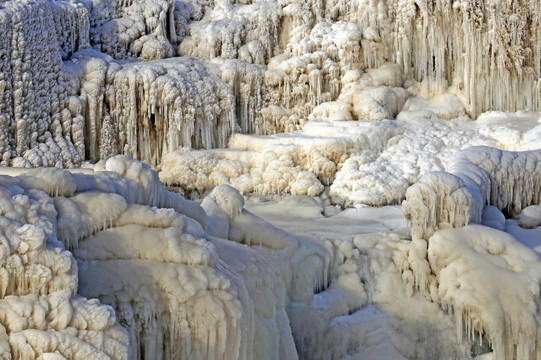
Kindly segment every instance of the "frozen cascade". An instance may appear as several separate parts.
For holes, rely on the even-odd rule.
[[[64,71],[61,57],[87,46],[88,20],[87,12],[79,5],[60,1],[52,3],[47,1],[25,2],[4,2],[0,10],[3,44],[0,50],[2,61],[0,65],[0,96],[2,100],[2,138],[1,142],[2,164],[14,164],[20,166],[61,166],[70,167],[80,164],[85,155],[80,132],[83,120],[72,97],[76,90],[71,87],[69,75]],[[59,17],[65,20],[55,22]]]
[[[425,90],[430,94],[436,94],[451,86],[463,99],[471,116],[475,117],[488,110],[511,111],[540,109],[540,70],[541,48],[537,40],[541,33],[539,22],[541,8],[537,1],[477,1],[449,1],[443,0],[427,1],[361,0],[357,8],[359,25],[367,39],[369,32],[374,40],[369,45],[363,40],[363,47],[368,63],[381,66],[382,58],[400,64],[404,72],[412,75],[414,79],[422,83]]]
[[[241,75],[243,87],[225,70],[218,71],[233,88],[237,121],[242,132],[265,134],[295,130],[303,126],[314,108],[326,102],[337,100],[349,71],[367,70],[375,86],[381,86],[375,67],[384,68],[391,61],[397,62],[403,73],[393,75],[397,81],[392,86],[412,85],[411,78],[421,83],[421,94],[432,95],[449,90],[457,94],[473,117],[485,110],[537,109],[539,91],[536,78],[539,48],[527,38],[535,39],[539,31],[536,26],[521,25],[538,18],[538,6],[520,3],[504,9],[501,4],[479,4],[479,9],[458,1],[422,3],[387,1],[312,1],[246,2],[234,3],[225,0],[206,7],[199,1],[182,4],[166,0],[147,1],[96,1],[80,3],[41,0],[30,4],[8,1],[2,10],[6,45],[1,49],[10,53],[9,59],[3,56],[2,110],[2,154],[5,165],[18,156],[15,166],[76,166],[81,162],[83,151],[82,136],[86,137],[85,157],[96,160],[120,153],[127,153],[158,165],[164,147],[171,151],[190,144],[191,129],[188,125],[181,142],[171,133],[153,141],[154,150],[136,150],[133,143],[116,149],[112,144],[117,127],[136,119],[109,110],[118,103],[105,88],[112,84],[119,64],[111,61],[111,69],[101,71],[102,81],[95,78],[94,69],[74,70],[81,56],[76,52],[91,45],[118,59],[138,57],[146,60],[175,56],[178,47],[189,49],[186,53],[208,59],[240,61],[262,65],[255,77]],[[220,119],[217,133],[194,136],[191,146],[223,146],[236,121]],[[212,111],[206,111],[204,119],[196,118],[193,131],[197,135],[199,125],[204,133],[215,120]],[[475,33],[475,41],[490,49],[490,57],[482,57],[468,41],[464,33]],[[42,51],[44,55],[35,57],[27,72],[23,48]],[[94,138],[100,134],[103,128],[106,144],[100,150]],[[221,40],[206,36],[215,27],[221,29]],[[38,8],[47,15],[35,21],[23,11],[39,14]],[[80,95],[86,106],[81,107],[72,95]],[[150,109],[147,120],[160,116]],[[487,71],[486,77],[472,77],[482,70]],[[60,58],[68,59],[74,53],[73,62],[61,63]],[[453,29],[446,38],[440,33],[447,28]],[[246,65],[246,71],[235,65],[240,72],[256,70]],[[104,56],[89,52],[87,56],[99,58]],[[39,41],[42,45],[39,49],[30,45]],[[26,41],[7,41],[20,36]],[[168,104],[162,111],[169,113],[172,106]],[[366,113],[355,111],[357,117],[365,117]],[[11,22],[12,15],[24,22]],[[32,110],[22,104],[33,103]],[[507,93],[493,89],[510,89]],[[475,83],[469,79],[483,79]]]
[[[441,358],[474,356],[469,347],[474,341],[489,342],[495,359],[537,359],[539,283],[541,278],[538,255],[505,233],[474,224],[491,224],[501,230],[518,229],[535,241],[539,233],[540,150],[522,153],[499,150],[527,150],[539,148],[539,115],[481,113],[488,110],[539,110],[540,6],[534,1],[313,0],[73,0],[0,1],[0,164],[13,166],[74,168],[91,159],[94,169],[1,169],[15,177],[0,176],[1,211],[0,262],[0,354],[14,358],[205,358],[212,359]],[[411,222],[412,240],[395,232],[329,240],[293,235],[274,226],[248,211],[241,193],[309,195],[294,201],[322,201],[314,216],[334,215],[340,206],[388,205],[400,203]],[[208,194],[200,206],[166,190],[160,180],[196,197]],[[161,170],[159,175],[132,155]],[[432,343],[432,329],[443,330]],[[333,220],[352,215],[346,210]]]

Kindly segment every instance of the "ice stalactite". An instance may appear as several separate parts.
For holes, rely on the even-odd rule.
[[[512,2],[498,2],[482,1],[474,3],[467,1],[364,1],[359,4],[359,23],[366,39],[363,43],[365,62],[376,66],[381,64],[381,58],[387,56],[387,60],[400,64],[405,72],[421,83],[424,89],[430,94],[437,94],[451,86],[463,99],[470,114],[475,117],[488,110],[512,111],[523,110],[538,110],[541,103],[539,82],[541,50],[537,40],[540,36],[541,29],[538,25],[541,11],[538,3],[534,1]]]
[[[89,30],[90,26],[88,10],[80,3],[54,0],[50,2],[56,28],[58,44],[63,59],[69,59],[72,54],[79,50],[89,47]]]
[[[231,86],[235,102],[234,108],[235,112],[236,124],[232,124],[230,128],[221,128],[226,132],[218,136],[222,139],[219,146],[224,147],[227,145],[226,140],[230,134],[238,129],[242,133],[255,134],[268,133],[268,129],[264,127],[261,111],[265,103],[264,98],[265,91],[264,84],[264,67],[252,64],[239,60],[227,60],[215,59],[212,63],[217,65],[216,75]],[[213,67],[209,65],[209,71],[213,72]]]
[[[283,53],[269,60],[268,69],[265,75],[265,83],[267,91],[265,97],[268,105],[264,110],[264,115],[268,128],[276,132],[286,132],[295,130],[307,120],[308,116],[315,107],[323,103],[336,100],[341,90],[341,79],[347,71],[360,67],[360,48],[359,43],[361,34],[354,24],[341,22],[335,23],[320,22],[310,29],[306,21],[294,6],[300,4],[291,4],[284,9],[283,32],[288,31],[290,26],[295,40],[288,39]],[[280,116],[280,112],[285,112],[287,116]]]
[[[162,154],[184,147],[204,148],[225,147],[228,137],[237,127],[235,115],[235,97],[231,86],[210,72],[205,64],[190,58],[184,58],[143,63],[126,64],[122,67],[116,63],[97,58],[81,59],[85,75],[81,95],[87,107],[87,132],[86,141],[87,157],[95,161],[120,153],[126,154],[155,165],[160,164]],[[249,106],[256,100],[242,88],[240,98],[248,103],[242,105]]]
[[[449,173],[428,173],[406,191],[406,200],[402,205],[406,216],[411,220],[412,236],[426,239],[439,229],[450,227],[458,228],[471,223],[481,223],[483,208],[488,205],[492,205],[512,216],[518,215],[525,207],[541,204],[541,156],[540,151],[512,152],[486,147],[472,147],[455,154],[448,168]]]
[[[11,17],[11,13],[4,10],[0,10],[0,32],[2,35],[0,38],[0,153],[2,154],[1,165],[7,165],[12,155],[11,147],[14,140],[13,130],[15,126],[13,115],[12,81],[11,64],[11,44],[12,38]]]
[[[267,89],[266,98],[269,105],[266,111],[273,115],[275,108],[283,108],[289,113],[289,117],[294,120],[290,123],[281,121],[282,117],[277,117],[278,122],[273,123],[268,121],[266,126],[274,132],[287,132],[297,130],[302,121],[307,119],[313,108],[322,103],[333,100],[330,85],[333,81],[338,80],[339,72],[335,71],[337,66],[328,56],[325,52],[320,51],[296,57],[289,58],[279,57],[273,58],[269,64],[269,69],[265,74],[265,84]]]

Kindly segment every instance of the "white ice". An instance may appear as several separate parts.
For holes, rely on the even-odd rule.
[[[0,0],[0,166],[0,193],[0,357],[17,359],[158,358],[207,359],[514,359],[540,359],[539,304],[541,233],[540,25],[541,7],[537,1],[297,0]]]

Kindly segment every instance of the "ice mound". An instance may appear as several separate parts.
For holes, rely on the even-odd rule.
[[[102,358],[128,359],[130,354],[128,334],[119,324],[112,308],[99,303],[96,299],[89,300],[80,296],[77,264],[74,258],[57,239],[57,212],[53,199],[43,191],[33,187],[36,181],[29,181],[34,175],[46,179],[51,172],[44,171],[25,176],[27,180],[1,175],[0,180],[0,188],[2,208],[0,220],[2,229],[0,272],[2,279],[0,306],[1,350],[3,358],[45,358],[49,356],[57,356],[61,358],[88,359],[89,357]]]
[[[476,225],[470,225],[459,229],[450,229],[437,232],[429,239],[428,257],[432,271],[438,283],[437,294],[437,302],[454,313],[457,325],[457,338],[462,339],[465,335],[469,340],[479,337],[479,341],[483,341],[481,334],[485,334],[494,351],[495,359],[507,359],[515,357],[523,359],[538,359],[537,347],[539,328],[538,321],[539,313],[538,302],[541,271],[538,255],[520,243],[513,237],[500,231]]]
[[[90,356],[121,358],[188,358],[246,359],[297,358],[286,306],[292,301],[310,302],[314,289],[327,282],[331,253],[328,245],[297,237],[275,227],[244,209],[244,199],[236,189],[226,185],[219,186],[202,202],[208,216],[199,205],[165,189],[150,166],[120,154],[96,165],[94,170],[70,171],[58,169],[4,170],[15,177],[0,175],[0,193],[4,199],[0,221],[5,234],[4,259],[0,274],[4,279],[0,294],[5,302],[5,314],[0,320],[5,329],[5,355],[38,357],[52,351],[69,358],[86,358]],[[54,184],[66,187],[59,193]]]
[[[535,228],[541,225],[541,205],[533,205],[529,206],[522,210],[519,216],[519,222],[521,226],[528,228]]]
[[[429,173],[425,175],[415,184],[407,190],[403,208],[406,215],[411,221],[412,231],[412,236],[426,239],[438,229],[443,229],[447,227],[461,227],[471,223],[481,223],[483,208],[487,205],[492,205],[512,216],[517,215],[525,208],[531,205],[538,205],[541,201],[540,187],[541,175],[541,152],[537,150],[522,152],[510,152],[487,147],[474,147],[462,151],[456,154],[448,169],[449,173]]]
[[[271,194],[276,193],[306,194],[312,196],[316,196],[323,191],[323,185],[313,173],[302,169],[298,160],[289,153],[288,149],[283,149],[279,147],[261,153],[251,152],[242,152],[230,150],[218,151],[201,151],[195,152],[187,149],[168,154],[164,158],[160,179],[167,184],[179,186],[186,191],[196,191],[202,194],[220,184],[230,184],[243,193]],[[325,161],[330,164],[330,169],[322,168],[321,173],[325,171],[333,173],[334,164],[320,155],[322,167],[326,165]]]

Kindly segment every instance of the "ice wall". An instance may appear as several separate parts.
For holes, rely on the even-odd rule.
[[[536,1],[511,2],[471,1],[387,1],[365,0],[358,3],[358,23],[364,34],[375,34],[364,38],[365,60],[372,64],[379,65],[382,58],[400,64],[405,72],[421,83],[424,89],[431,94],[437,94],[449,86],[461,96],[471,115],[475,117],[488,110],[512,111],[523,110],[540,110],[540,85],[539,81],[541,48],[537,40],[541,31],[538,25],[541,9]],[[371,39],[371,46],[366,46]]]
[[[80,164],[84,157],[84,148],[82,128],[84,120],[79,111],[79,100],[75,97],[77,89],[72,87],[69,76],[63,71],[62,56],[68,56],[75,51],[88,45],[88,16],[86,11],[80,4],[63,2],[50,3],[46,1],[26,2],[5,1],[0,9],[2,38],[0,70],[1,126],[0,152],[2,153],[2,164],[71,167]]]

